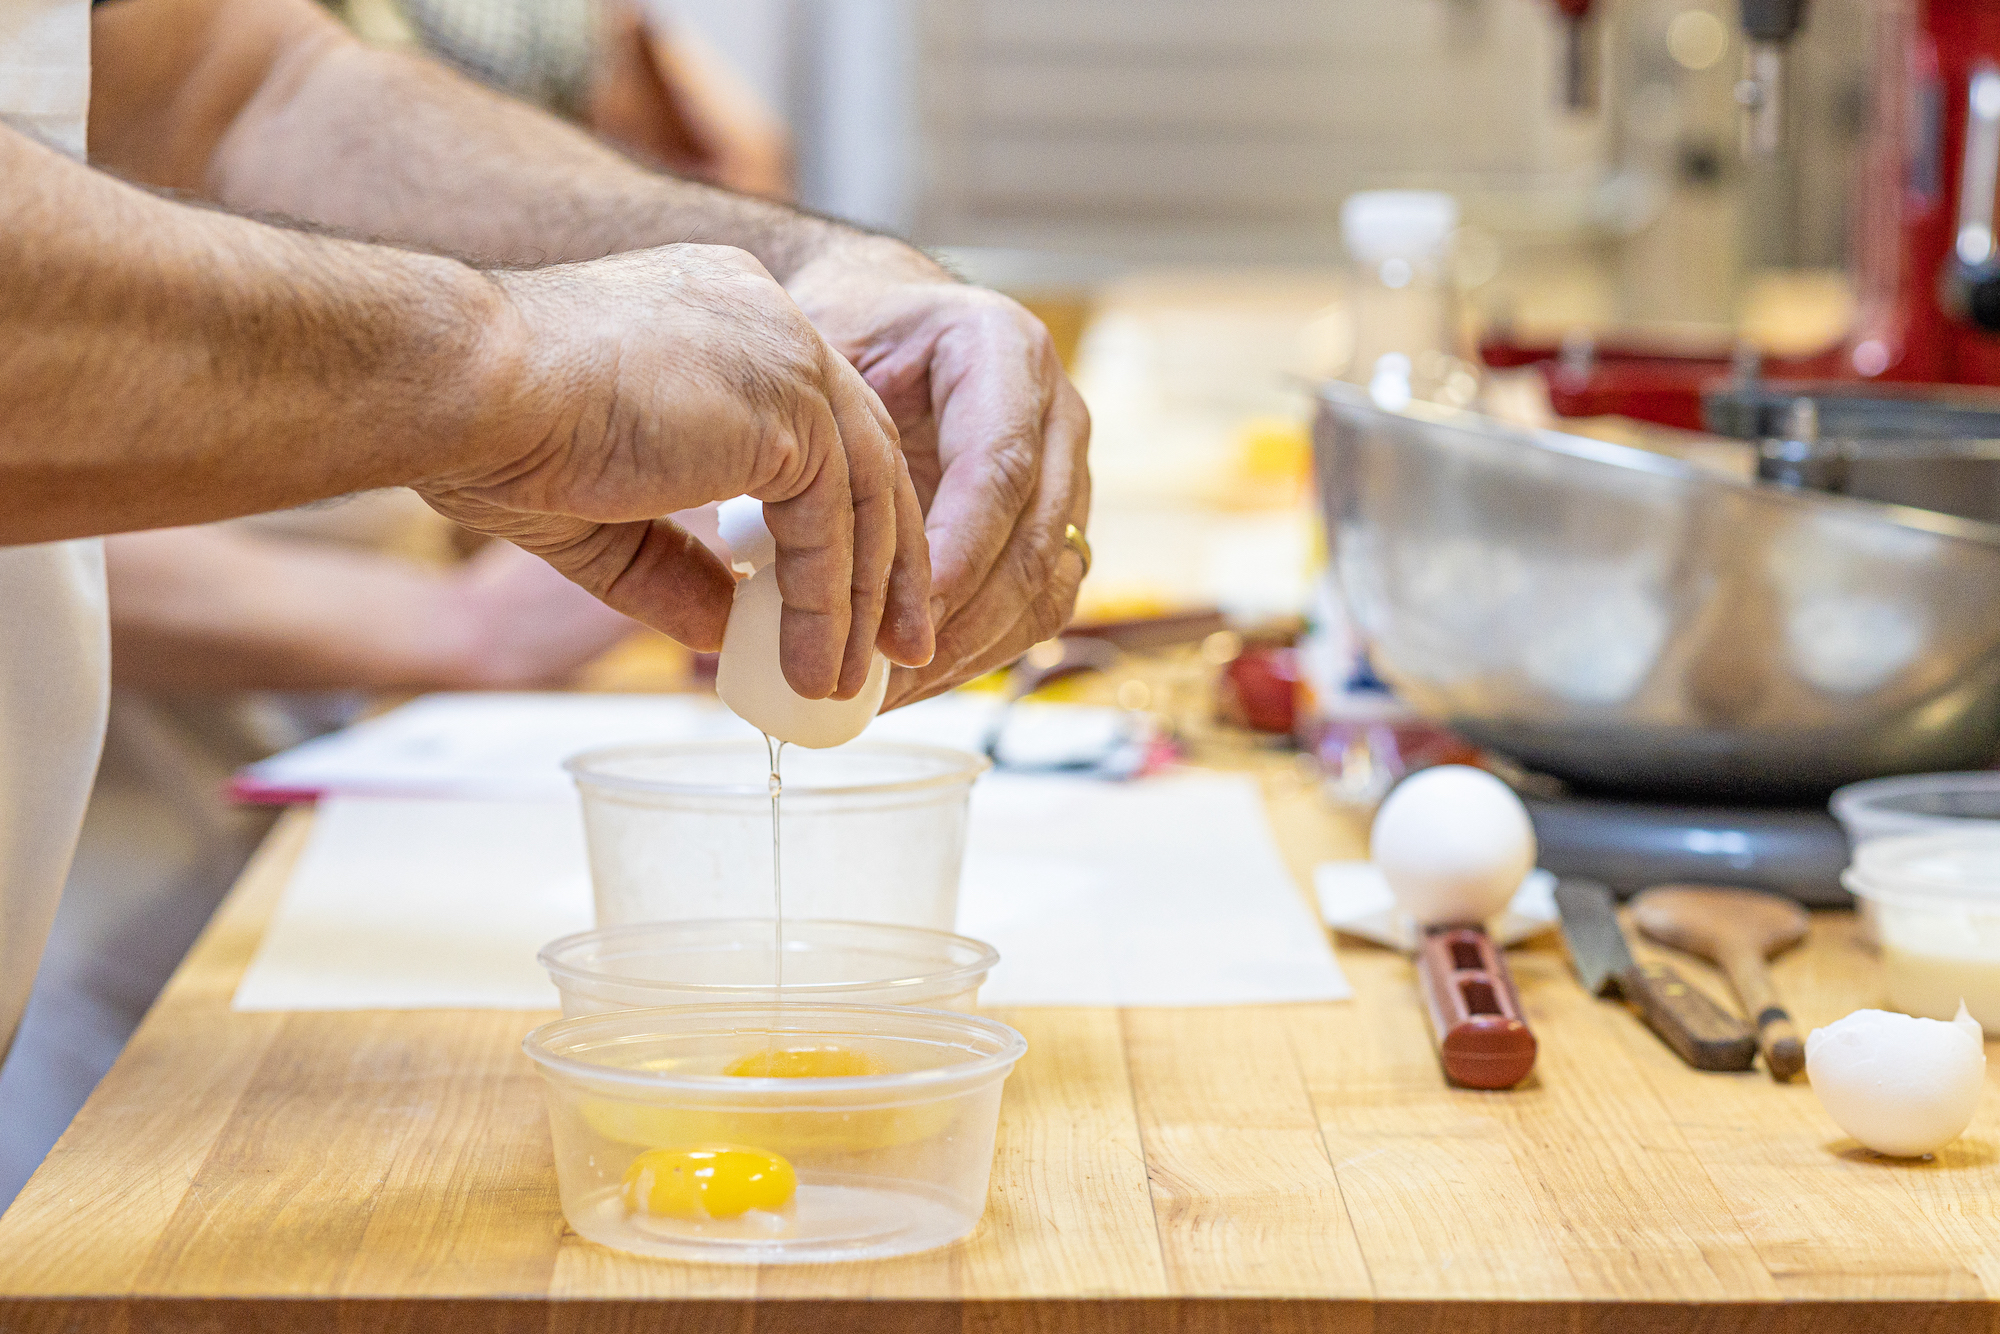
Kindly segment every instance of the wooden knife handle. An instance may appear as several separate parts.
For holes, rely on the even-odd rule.
[[[1753,1025],[1770,1074],[1776,1080],[1787,1081],[1804,1069],[1803,1044],[1790,1016],[1780,1003],[1765,959],[1756,951],[1740,950],[1731,953],[1721,961]]]
[[[1644,1021],[1691,1067],[1709,1071],[1744,1071],[1752,1067],[1758,1050],[1757,1040],[1747,1026],[1665,965],[1647,962],[1620,974],[1619,983],[1626,1000],[1635,1005]]]

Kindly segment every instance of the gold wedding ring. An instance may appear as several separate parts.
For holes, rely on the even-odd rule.
[[[1076,553],[1082,562],[1084,576],[1088,575],[1092,562],[1092,553],[1091,548],[1082,531],[1073,523],[1066,526],[1064,545]]]

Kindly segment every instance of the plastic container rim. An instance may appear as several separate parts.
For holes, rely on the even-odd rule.
[[[761,989],[768,992],[769,985],[678,982],[625,977],[607,971],[586,969],[559,961],[562,951],[622,936],[680,928],[720,928],[754,924],[767,942],[772,920],[748,917],[620,924],[567,935],[545,945],[536,958],[559,986],[563,981],[608,984],[622,988],[684,992],[727,997]],[[938,985],[982,979],[1001,958],[992,944],[965,936],[925,927],[828,919],[786,920],[787,944],[795,929],[827,927],[859,930],[884,936],[939,942],[947,946],[968,946],[978,953],[974,961],[932,973],[867,981],[786,985],[782,992],[811,1001],[819,997],[892,986]]]
[[[694,797],[751,797],[769,799],[766,783],[685,783],[598,773],[591,766],[620,758],[671,753],[729,752],[754,748],[758,743],[745,740],[714,739],[602,747],[582,752],[565,760],[563,766],[579,787],[659,795]],[[890,794],[968,786],[992,766],[983,756],[949,747],[903,742],[857,741],[843,748],[852,751],[934,758],[952,762],[945,771],[928,776],[890,781],[820,785],[787,780],[785,797],[831,797]]]
[[[522,1040],[522,1050],[547,1072],[557,1072],[590,1082],[620,1085],[657,1093],[678,1091],[703,1094],[738,1093],[754,1099],[757,1094],[838,1093],[922,1094],[978,1081],[981,1075],[1007,1074],[1028,1049],[1024,1035],[992,1019],[947,1010],[883,1004],[765,1002],[739,1005],[691,1005],[631,1009],[555,1020],[533,1029]],[[966,1036],[982,1036],[1000,1042],[1000,1050],[929,1070],[865,1076],[791,1078],[677,1074],[609,1067],[549,1050],[551,1041],[598,1026],[621,1026],[652,1016],[704,1022],[683,1035],[737,1031],[731,1018],[752,1020],[770,1029],[774,1007],[784,1010],[781,1020],[821,1017],[888,1020],[891,1030],[899,1022],[923,1020]],[[914,1096],[891,1096],[885,1106],[921,1100]],[[838,1110],[858,1110],[844,1102]],[[759,1103],[756,1110],[777,1110]]]
[[[2000,863],[2000,827],[1993,828],[1905,833],[1868,840],[1856,849],[1852,862],[1841,875],[1842,884],[1856,896],[1878,902],[1907,903],[1947,901],[1956,906],[1988,907],[2000,913],[2000,874],[1990,890],[1971,888],[1956,880],[1940,880],[1909,869],[1906,865],[1883,866],[1918,855],[1953,851],[1967,845],[1982,846],[1995,854],[1996,863]]]
[[[1830,795],[1829,808],[1836,817],[1842,817],[1858,808],[1867,809],[1880,800],[1911,792],[1959,789],[2000,791],[2000,770],[1964,770],[1890,776],[1862,780],[1839,787]],[[1891,809],[1880,812],[1889,818],[1948,823],[1955,825],[1989,818]],[[1949,832],[1941,827],[1934,832]]]

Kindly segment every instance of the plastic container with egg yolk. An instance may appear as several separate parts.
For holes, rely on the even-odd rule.
[[[523,1045],[544,1076],[562,1210],[571,1227],[586,1239],[630,1253],[703,1262],[766,1264],[875,1259],[933,1249],[970,1234],[984,1211],[1004,1079],[1027,1049],[1024,1037],[1006,1025],[971,1015],[909,1006],[785,1003],[624,1010],[551,1022],[529,1033]],[[734,1218],[665,1218],[630,1208],[623,1182],[635,1159],[649,1150],[721,1144],[761,1150],[787,1159],[799,1182],[794,1198],[780,1212],[754,1209]],[[764,1050],[831,1046],[862,1054],[884,1073],[822,1078],[737,1077],[723,1073],[731,1064]]]
[[[691,1004],[725,1004],[773,1000],[775,937],[771,918],[617,925],[564,937],[548,944],[538,956],[559,991],[565,1017],[613,1010]],[[784,924],[784,996],[788,1002],[896,1004],[971,1011],[984,978],[1000,957],[994,947],[972,938],[929,929],[874,923],[788,920]]]
[[[1860,845],[1841,881],[1861,902],[1881,951],[1888,1007],[1920,1017],[1951,1020],[1961,1000],[1990,1036],[2000,1034],[2000,827],[1956,832],[1911,834],[1873,839]]]

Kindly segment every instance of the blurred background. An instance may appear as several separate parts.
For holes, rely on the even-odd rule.
[[[1341,373],[1354,358],[1341,205],[1359,191],[1412,188],[1448,192],[1458,207],[1443,254],[1458,358],[1494,327],[1532,342],[1608,328],[1726,346],[1745,336],[1774,352],[1808,352],[1837,341],[1853,314],[1846,267],[1855,163],[1868,123],[1871,69],[1887,12],[1876,0],[1822,0],[1790,46],[1784,142],[1756,159],[1736,151],[1745,47],[1735,0],[1617,0],[1595,6],[1586,26],[1589,94],[1579,106],[1567,95],[1568,27],[1550,0],[1247,0],[1227,6],[1161,0],[345,0],[346,18],[372,41],[426,47],[491,84],[572,113],[642,157],[912,237],[969,276],[1022,298],[1052,326],[1095,413],[1099,502],[1087,616],[1126,615],[1178,604],[1220,605],[1237,617],[1307,609],[1314,558],[1303,488],[1305,398],[1291,376]]]
[[[1972,22],[1973,0],[1733,0],[327,0],[365,41],[431,53],[479,81],[567,116],[643,162],[904,235],[1043,317],[1093,414],[1093,564],[1071,632],[973,689],[1099,704],[1117,723],[1059,765],[1124,777],[1176,755],[1274,757],[1316,795],[1364,811],[1409,769],[1448,758],[1484,762],[1554,802],[1535,807],[1545,866],[1622,884],[1712,877],[1834,897],[1847,846],[1822,805],[1834,784],[1883,773],[1988,764],[2000,733],[2000,535],[1951,527],[1952,517],[2000,520],[2000,398],[1955,421],[1887,421],[1887,451],[1822,454],[1818,424],[1856,384],[2000,385],[2000,274],[1993,229],[2000,142],[2000,36]],[[297,513],[108,540],[115,692],[104,764],[37,995],[0,1087],[16,1132],[0,1139],[0,1203],[32,1168],[108,1063],[266,829],[273,808],[231,800],[242,766],[417,693],[471,690],[706,691],[714,665],[632,626],[515,549],[471,541],[408,493],[381,492]],[[1925,506],[1919,520],[1800,502],[1799,486]],[[1620,797],[1750,801],[1754,812],[1672,808],[1646,826]],[[1574,468],[1582,437],[1668,454],[1697,471],[1657,470],[1636,450]],[[1834,383],[1832,396],[1759,399],[1765,375]],[[1711,420],[1706,394],[1723,381],[1741,389],[1734,422]],[[1603,856],[1645,844],[1685,857],[1637,867]],[[1331,381],[1363,406],[1315,406],[1314,386]]]
[[[1447,699],[1401,661],[1370,656],[1328,554],[1333,498],[1314,483],[1313,384],[1345,381],[1391,412],[1413,401],[1477,410],[1487,424],[1561,430],[1674,455],[1738,480],[1758,476],[1765,420],[1724,432],[1703,416],[1706,389],[1731,376],[1994,384],[2000,366],[1978,363],[1992,327],[1954,314],[1935,274],[1948,212],[1981,187],[1956,188],[1964,70],[1983,42],[1953,28],[1956,0],[1657,0],[1243,0],[1230,6],[1149,0],[341,0],[343,16],[369,41],[428,50],[485,82],[568,115],[642,160],[908,236],[972,279],[1013,294],[1046,320],[1093,414],[1093,565],[1074,629],[1121,647],[1204,643],[1225,718],[1320,759],[1335,791],[1369,801],[1419,753],[1450,753],[1453,727],[1521,707],[1560,727],[1615,713],[1606,699],[1517,699],[1520,681],[1496,675]],[[644,689],[668,677],[699,687],[704,665],[655,637],[636,636],[582,670],[596,688]],[[1577,494],[1552,511],[1584,524],[1603,502]],[[1633,692],[1616,726],[1650,725],[1652,705]],[[1375,674],[1383,668],[1422,701],[1415,718]],[[1618,599],[1582,598],[1587,618],[1609,616]],[[1464,555],[1441,534],[1437,570]],[[1950,498],[1917,502],[1986,518]]]
[[[1408,393],[1535,425],[1555,421],[1546,378],[1520,367],[1618,340],[1730,356],[1806,357],[1838,347],[1856,323],[1857,178],[1912,12],[1897,0],[1820,0],[1787,41],[1781,136],[1746,153],[1743,95],[1750,44],[1737,0],[1245,0],[1228,6],[1148,0],[340,0],[341,13],[369,41],[428,50],[484,82],[568,114],[639,158],[911,237],[969,277],[1016,295],[1047,321],[1094,415],[1095,563],[1078,617],[1085,625],[1173,615],[1217,616],[1233,633],[1312,624],[1322,694],[1344,688],[1352,668],[1311,492],[1308,381],[1332,376],[1371,386],[1384,348],[1408,352]],[[674,650],[640,640],[592,668],[602,682],[647,679]],[[1414,219],[1346,207],[1379,191],[1422,191],[1446,213]],[[1629,419],[1565,402],[1570,428],[1631,442]],[[1415,264],[1409,288],[1384,293],[1385,261]],[[1480,355],[1496,341],[1519,355]]]

